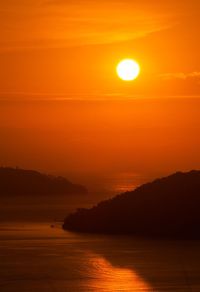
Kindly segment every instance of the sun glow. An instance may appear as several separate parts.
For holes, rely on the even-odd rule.
[[[118,64],[117,69],[117,73],[119,77],[120,78],[125,81],[131,81],[137,78],[140,73],[140,68],[139,64],[135,61],[131,59],[124,59]]]

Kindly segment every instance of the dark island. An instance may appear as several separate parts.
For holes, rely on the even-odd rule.
[[[43,174],[39,172],[31,170],[27,170],[16,168],[4,167],[0,167],[0,196],[31,195],[54,195],[77,194],[84,194],[88,192],[85,187],[80,185],[74,184],[68,181],[66,178],[58,176],[58,177],[50,175]]]
[[[75,213],[68,216],[64,221],[63,228],[68,230],[81,232],[115,234],[132,234],[140,236],[158,236],[174,238],[200,238],[200,171],[192,171],[187,173],[178,172],[170,176],[158,179],[150,183],[145,184],[132,191],[124,193],[113,198],[102,202],[90,209],[78,209]]]

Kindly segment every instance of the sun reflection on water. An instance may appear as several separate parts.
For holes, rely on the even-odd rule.
[[[153,291],[149,284],[144,281],[136,272],[131,269],[127,268],[115,267],[108,261],[104,258],[98,255],[91,253],[89,253],[87,257],[88,259],[88,274],[89,276],[88,285],[92,290],[89,291],[103,291],[107,292],[126,291],[132,292],[137,291]]]

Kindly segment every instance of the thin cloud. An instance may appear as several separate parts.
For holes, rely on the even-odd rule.
[[[172,16],[162,12],[149,11],[142,6],[129,4],[118,1],[104,2],[98,3],[90,1],[51,1],[31,0],[26,2],[20,0],[18,6],[14,5],[15,1],[9,1],[9,5],[4,4],[4,11],[1,18],[1,39],[0,44],[1,50],[44,48],[60,48],[64,47],[88,45],[105,44],[124,42],[143,37],[155,32],[169,28],[173,24]]]
[[[170,80],[174,79],[185,80],[195,78],[199,79],[200,77],[200,72],[196,71],[188,73],[179,72],[177,73],[169,73],[161,74],[160,77],[165,80]]]

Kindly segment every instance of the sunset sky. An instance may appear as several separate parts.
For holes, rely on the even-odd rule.
[[[166,173],[172,171],[200,168],[200,140],[199,136],[200,124],[200,43],[199,38],[200,20],[200,0],[156,1],[142,0],[138,1],[126,0],[97,1],[87,0],[2,0],[0,4],[0,25],[1,29],[0,56],[0,164],[30,168],[35,168],[51,172],[103,172]],[[135,81],[126,83],[119,79],[116,73],[117,62],[125,58],[133,58],[140,64],[141,74]]]

